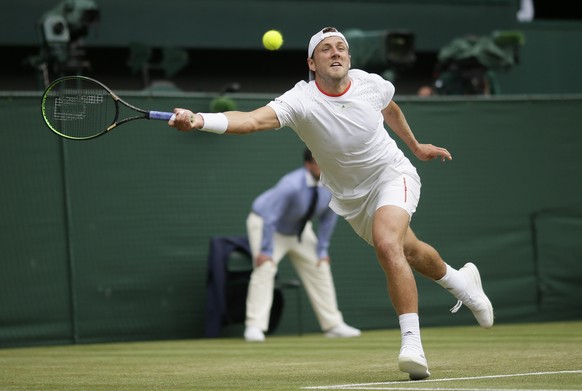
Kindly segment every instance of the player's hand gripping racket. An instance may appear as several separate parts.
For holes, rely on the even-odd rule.
[[[51,130],[62,137],[75,140],[85,140],[94,138],[106,133],[116,127],[127,122],[139,119],[154,119],[168,121],[174,114],[170,112],[149,111],[138,108],[124,101],[106,86],[97,80],[82,76],[66,76],[53,81],[46,89],[42,97],[41,107],[44,121]],[[120,104],[132,110],[135,115],[120,119]]]

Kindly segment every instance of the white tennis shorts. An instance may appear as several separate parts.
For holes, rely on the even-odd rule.
[[[366,196],[357,199],[341,200],[334,198],[330,201],[330,206],[336,213],[344,218],[352,227],[358,235],[371,245],[373,245],[372,230],[374,214],[380,207],[388,205],[398,206],[407,211],[411,218],[416,210],[420,197],[421,184],[420,179],[416,172],[401,173],[401,174],[391,179],[380,181],[374,187]]]

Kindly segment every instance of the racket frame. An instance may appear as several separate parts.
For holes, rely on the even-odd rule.
[[[146,119],[169,120],[174,114],[170,112],[150,111],[139,108],[125,101],[103,83],[90,77],[77,75],[61,77],[55,80],[48,85],[43,94],[41,100],[41,107],[43,119],[47,126],[56,134],[64,138],[72,140],[85,140],[92,139],[107,133],[118,126],[131,121],[141,119]],[[112,124],[105,128],[102,132],[86,137],[75,137],[61,133],[50,123],[46,116],[46,101],[51,90],[57,85],[68,80],[86,80],[95,83],[106,91],[111,97],[115,104],[115,114]],[[130,109],[141,114],[129,117],[119,120],[120,108],[119,103]]]

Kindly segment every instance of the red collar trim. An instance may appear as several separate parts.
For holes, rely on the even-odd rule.
[[[341,93],[337,94],[330,94],[322,90],[316,81],[315,82],[316,85],[319,91],[325,95],[331,97],[338,97],[344,95],[350,88],[352,83],[351,79],[349,83],[347,86]]]

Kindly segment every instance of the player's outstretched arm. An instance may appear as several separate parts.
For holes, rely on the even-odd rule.
[[[277,116],[274,110],[268,106],[264,106],[251,112],[231,111],[220,113],[194,113],[190,110],[179,108],[174,109],[175,117],[169,120],[168,125],[183,131],[200,130],[218,133],[245,134],[254,132],[279,128],[280,124]]]

